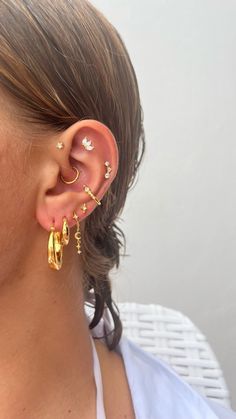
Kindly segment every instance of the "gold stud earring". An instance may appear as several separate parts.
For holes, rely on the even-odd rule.
[[[76,167],[72,166],[72,168],[75,172],[76,170],[76,175],[74,179],[70,181],[66,181],[60,173],[60,176],[62,181],[67,184],[71,184],[75,182],[79,177],[80,173],[78,169]]]
[[[60,141],[59,141],[56,146],[57,149],[63,149],[64,147],[64,143]]]
[[[63,249],[63,245],[61,241],[61,232],[59,231],[55,231],[55,228],[53,224],[50,229],[50,231],[48,241],[48,262],[49,266],[53,269],[60,270],[62,265]]]
[[[90,151],[94,149],[94,146],[92,145],[92,141],[90,140],[86,137],[82,140],[82,144],[86,150]]]
[[[86,203],[82,203],[84,204],[80,207],[84,214],[86,212],[88,208],[87,207]]]
[[[88,193],[91,198],[98,204],[96,205],[101,205],[101,203],[97,197],[93,194],[91,190],[87,185],[83,185],[83,187],[86,193]]]
[[[77,253],[80,254],[82,253],[81,248],[81,238],[80,227],[79,218],[74,210],[73,215],[73,219],[77,220],[76,221],[77,226],[77,230],[74,236],[77,241],[76,249],[77,247]]]
[[[110,176],[110,173],[112,170],[110,166],[110,165],[109,161],[107,161],[104,163],[106,167],[106,174],[104,176],[107,180]]]
[[[63,245],[68,245],[70,238],[70,231],[67,218],[64,215],[63,219],[62,232],[62,237],[61,241]]]

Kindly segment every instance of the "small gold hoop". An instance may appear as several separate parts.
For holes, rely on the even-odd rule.
[[[66,181],[60,173],[60,176],[62,181],[67,184],[71,184],[75,182],[79,177],[80,173],[78,169],[76,167],[72,166],[72,170],[73,168],[76,172],[76,175],[74,179],[71,181]]]

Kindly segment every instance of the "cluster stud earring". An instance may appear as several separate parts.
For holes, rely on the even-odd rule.
[[[106,162],[104,163],[106,167],[106,172],[104,176],[107,180],[110,176],[110,173],[112,170],[110,166],[110,163],[108,161],[104,161]]]
[[[92,145],[92,141],[90,140],[86,137],[82,140],[82,144],[86,150],[90,151],[94,149],[94,146]]]

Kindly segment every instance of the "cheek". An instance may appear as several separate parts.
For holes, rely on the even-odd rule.
[[[0,155],[0,282],[3,278],[8,276],[9,272],[18,261],[24,245],[24,241],[27,239],[26,228],[29,217],[27,210],[29,206],[30,193],[29,190],[29,182],[23,171],[24,155],[20,152],[15,152],[9,147],[3,147],[2,144]]]

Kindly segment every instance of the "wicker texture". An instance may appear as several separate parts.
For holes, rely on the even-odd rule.
[[[155,304],[142,304],[131,302],[117,303],[123,325],[123,332],[127,337],[145,350],[157,356],[166,362],[185,380],[197,391],[203,395],[224,405],[230,408],[230,396],[221,369],[214,353],[208,343],[205,337],[192,322],[189,318],[178,311]]]

